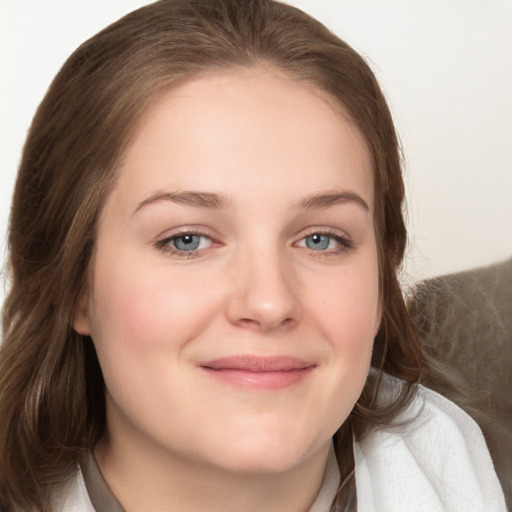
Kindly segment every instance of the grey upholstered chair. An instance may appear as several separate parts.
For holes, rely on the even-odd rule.
[[[451,399],[473,416],[482,429],[506,496],[508,507],[512,511],[512,258],[503,263],[437,278],[420,283],[413,292],[409,306],[423,343],[436,368],[428,374],[426,385]]]

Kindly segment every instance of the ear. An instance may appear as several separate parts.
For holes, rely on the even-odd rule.
[[[77,303],[76,309],[74,314],[73,323],[73,327],[75,331],[79,334],[84,335],[90,335],[91,333],[90,329],[89,310],[88,305],[89,303],[88,298],[88,294],[87,289],[81,293]]]

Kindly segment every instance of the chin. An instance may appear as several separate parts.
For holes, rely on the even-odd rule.
[[[279,474],[290,470],[300,464],[304,457],[304,454],[300,453],[291,454],[287,451],[276,450],[268,451],[257,450],[256,452],[246,452],[233,454],[233,456],[228,458],[224,458],[222,464],[225,470],[239,474],[254,475],[260,475]]]
[[[226,441],[217,459],[217,465],[222,466],[225,470],[242,474],[274,474],[286,472],[297,466],[319,449],[327,443],[318,443],[318,446],[309,439],[300,439],[296,432],[290,435],[286,430],[279,431],[275,429],[234,437]]]

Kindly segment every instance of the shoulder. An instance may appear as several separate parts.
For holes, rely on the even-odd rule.
[[[82,473],[78,467],[77,469],[77,473],[71,478],[58,495],[56,495],[54,500],[53,509],[62,512],[96,512],[90,500],[85,484]]]
[[[76,472],[52,497],[51,510],[61,512],[96,512],[90,501],[82,474],[82,473],[78,467]],[[0,505],[0,512],[13,512],[4,508]]]
[[[439,511],[456,512],[506,512],[503,494],[495,473],[493,465],[482,434],[475,422],[457,406],[440,395],[420,386],[413,402],[397,419],[396,426],[389,428],[375,429],[354,446],[356,466],[356,482],[360,512],[390,510],[395,512],[412,510],[430,512]],[[380,400],[390,399],[401,384],[398,380],[387,377],[383,383]]]
[[[96,512],[90,501],[82,474],[78,467],[76,474],[72,476],[52,498],[52,510],[60,512]],[[11,512],[6,509],[0,506],[0,512]]]

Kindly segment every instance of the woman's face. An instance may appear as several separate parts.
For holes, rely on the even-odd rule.
[[[123,159],[116,183],[102,211],[91,269],[90,286],[75,317],[75,330],[92,335],[107,387],[108,438],[112,444],[122,438],[124,447],[141,447],[169,460],[177,458],[233,471],[272,472],[291,468],[328,447],[331,437],[347,417],[362,391],[369,369],[372,345],[380,320],[377,252],[373,221],[373,183],[371,158],[361,135],[351,121],[336,112],[325,95],[298,81],[261,69],[211,72],[167,92],[145,115]]]

